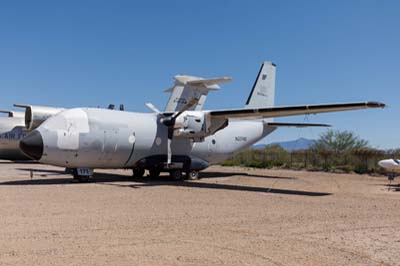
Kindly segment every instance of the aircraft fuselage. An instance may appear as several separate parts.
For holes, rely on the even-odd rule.
[[[49,119],[37,129],[43,139],[44,147],[40,162],[72,168],[84,167],[91,168],[133,168],[140,160],[153,156],[165,156],[167,149],[167,127],[160,123],[160,118],[157,114],[124,112],[110,110],[86,108],[71,109]],[[205,138],[203,142],[194,142],[188,138],[174,137],[172,145],[172,153],[176,156],[187,156],[199,159],[211,164],[221,162],[237,152],[253,144],[275,130],[275,128],[265,126],[263,122],[258,120],[232,120],[227,127],[213,135]]]

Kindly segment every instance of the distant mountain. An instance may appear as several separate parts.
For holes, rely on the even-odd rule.
[[[301,138],[299,138],[299,139],[291,141],[281,142],[276,142],[268,144],[261,144],[253,145],[253,149],[263,149],[267,146],[273,146],[278,145],[282,147],[284,149],[288,151],[298,150],[307,149],[314,145],[316,141],[311,139]]]

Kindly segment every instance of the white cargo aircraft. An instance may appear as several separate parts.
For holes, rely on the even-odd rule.
[[[76,108],[63,111],[50,118],[20,142],[21,149],[32,158],[42,163],[65,167],[74,169],[74,177],[80,181],[87,181],[95,168],[118,168],[133,169],[134,176],[142,177],[146,168],[152,176],[158,176],[161,171],[168,171],[174,179],[180,179],[186,173],[187,178],[196,179],[199,171],[224,160],[257,142],[281,126],[326,126],[321,124],[306,124],[274,123],[272,118],[370,108],[384,107],[384,103],[374,102],[366,102],[274,107],[275,81],[276,66],[270,62],[263,62],[244,109],[238,109],[202,111],[202,107],[209,91],[219,89],[218,84],[232,80],[227,77],[207,79],[181,75],[175,76],[175,86],[167,91],[171,93],[166,109],[162,112],[149,103],[146,105],[155,113],[140,113],[88,108]]]

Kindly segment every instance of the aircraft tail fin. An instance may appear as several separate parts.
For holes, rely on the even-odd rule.
[[[276,65],[273,63],[268,61],[263,63],[258,74],[245,106],[245,109],[266,108],[274,106],[275,96],[275,83]]]
[[[206,79],[201,78],[192,76],[182,75],[176,75],[174,78],[174,87],[165,90],[165,92],[170,92],[171,94],[165,109],[164,112],[172,112],[180,110],[182,108],[193,99],[198,99],[198,102],[189,109],[192,110],[196,110],[198,111],[202,109],[209,91],[212,90],[217,90],[221,88],[217,85],[220,83],[227,82],[231,81],[231,78],[225,77]]]

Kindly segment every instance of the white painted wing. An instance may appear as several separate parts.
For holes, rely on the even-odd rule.
[[[355,110],[359,109],[374,108],[384,108],[385,104],[378,102],[357,102],[353,103],[344,103],[328,104],[314,105],[292,106],[275,107],[255,109],[235,109],[225,110],[209,111],[209,115],[213,118],[267,118],[280,117],[312,114],[332,112]]]
[[[330,127],[332,126],[328,124],[316,123],[293,123],[275,122],[265,122],[265,125],[272,127],[295,127],[299,128],[310,127]]]

